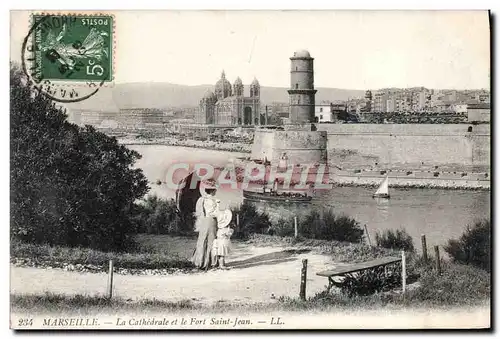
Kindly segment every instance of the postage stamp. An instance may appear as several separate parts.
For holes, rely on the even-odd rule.
[[[43,13],[31,15],[29,30],[22,45],[22,67],[32,86],[38,91],[55,101],[65,103],[83,101],[96,94],[102,86],[113,86],[114,76],[115,38],[115,19],[113,15],[100,13],[85,12],[77,13]]]
[[[35,72],[39,79],[82,81],[110,81],[113,77],[113,17],[102,15],[34,15],[32,24],[36,27],[34,33],[33,50],[35,54]]]

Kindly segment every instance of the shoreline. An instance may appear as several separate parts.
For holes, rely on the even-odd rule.
[[[119,144],[126,146],[140,146],[144,145],[153,146],[162,146],[183,147],[203,149],[215,151],[222,151],[234,153],[245,153],[250,154],[252,146],[251,144],[246,144],[224,143],[211,141],[207,141],[187,140],[183,141],[171,139],[155,140],[140,140],[123,139],[117,138]]]
[[[435,185],[431,184],[433,183],[415,184],[400,184],[396,183],[394,184],[390,184],[388,188],[405,189],[439,189],[443,190],[464,191],[492,191],[490,186],[457,186]],[[345,182],[341,182],[331,181],[332,188],[339,187],[357,187],[372,188],[374,189],[378,187],[379,183],[355,183],[353,182],[349,183]]]

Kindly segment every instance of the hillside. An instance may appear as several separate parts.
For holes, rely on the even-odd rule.
[[[199,105],[199,101],[207,90],[213,90],[213,85],[206,85],[190,86],[165,83],[127,83],[125,84],[117,84],[112,88],[101,88],[97,94],[90,98],[84,101],[66,105],[70,109],[106,110],[116,111],[120,108],[132,108],[143,107],[156,108],[179,107],[191,107]],[[363,90],[351,90],[331,88],[317,88],[316,102],[327,100],[347,100],[348,98],[361,97],[365,94]],[[270,104],[273,102],[288,102],[288,97],[287,88],[269,87],[262,86],[261,91],[261,102],[264,104]],[[245,87],[246,95],[248,95],[248,87]]]

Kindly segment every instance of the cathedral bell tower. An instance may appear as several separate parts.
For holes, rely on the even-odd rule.
[[[260,85],[257,79],[255,77],[250,86],[250,97],[260,97]]]

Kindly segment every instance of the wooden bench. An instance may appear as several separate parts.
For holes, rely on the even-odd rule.
[[[386,257],[378,259],[360,263],[350,264],[345,266],[330,270],[322,271],[316,274],[319,276],[328,277],[329,283],[327,290],[328,292],[333,286],[339,287],[342,285],[334,280],[335,277],[342,277],[348,274],[359,272],[366,270],[389,265],[397,263],[402,262],[402,258],[394,257]]]

